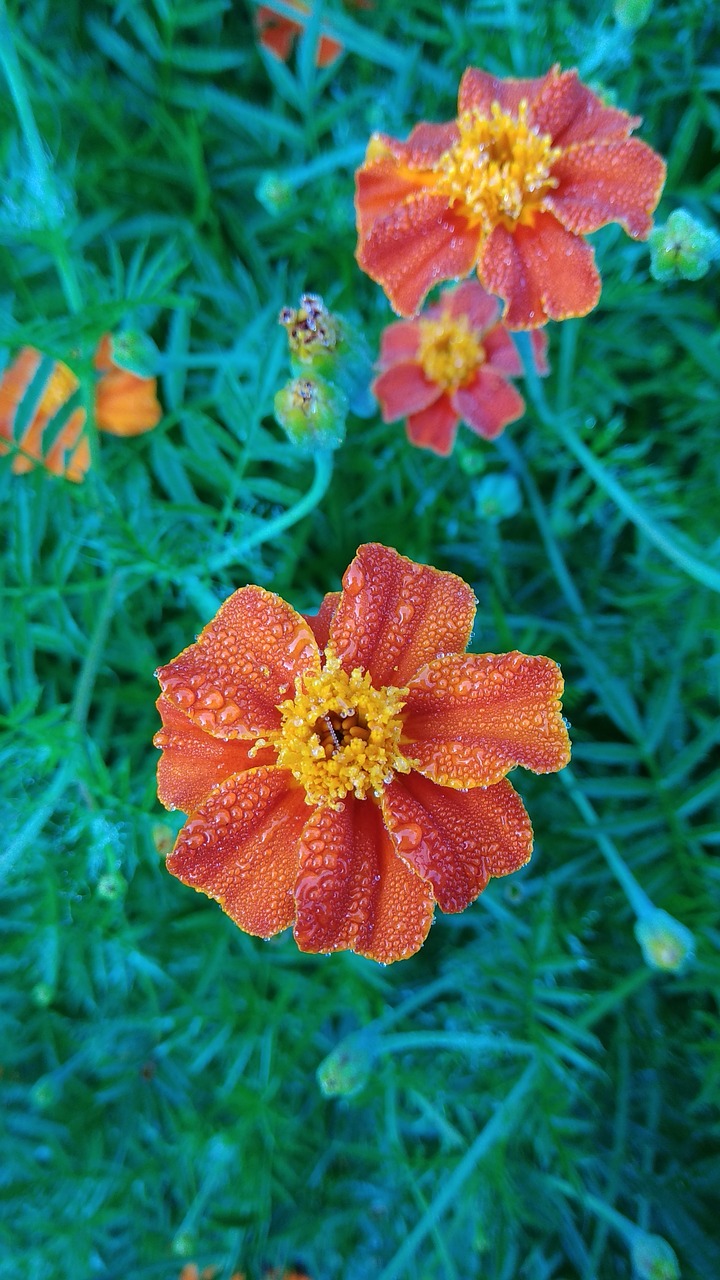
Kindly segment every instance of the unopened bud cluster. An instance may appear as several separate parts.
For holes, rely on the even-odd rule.
[[[654,229],[649,238],[651,257],[650,272],[655,279],[662,282],[684,279],[697,280],[706,275],[712,262],[720,257],[720,236],[714,231],[706,227],[685,210],[679,209],[672,213],[665,224]]]

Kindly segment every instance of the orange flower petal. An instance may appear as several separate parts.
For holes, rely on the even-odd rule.
[[[259,43],[269,52],[282,61],[287,61],[292,50],[292,46],[296,36],[302,32],[302,25],[278,13],[270,6],[260,6],[256,11],[255,17]],[[293,0],[288,0],[289,4],[305,15],[308,11],[306,6]]]
[[[23,452],[14,454],[11,468],[15,474],[27,473],[39,465],[49,472],[75,482],[82,481],[91,463],[88,440],[82,435],[86,420],[85,410],[77,408],[56,434],[52,427],[48,434],[55,437],[45,452],[45,433],[54,415],[62,410],[64,404],[55,397],[65,395],[65,404],[80,384],[65,366],[56,362],[38,398],[37,407],[25,429],[21,438],[15,439],[15,420],[18,409],[44,357],[35,348],[25,347],[4,372],[0,381],[0,456],[9,451],[2,440],[13,441]],[[55,375],[62,377],[61,389],[52,394]],[[48,392],[52,400],[52,413],[42,403]]]
[[[295,892],[297,915],[294,936],[301,951],[327,953],[347,948],[385,964],[413,955],[424,943],[432,920],[434,901],[431,887],[417,875],[398,857],[382,822],[380,811],[372,801],[359,801],[352,796],[346,799],[342,810],[320,809],[307,823],[300,842],[300,871]]]
[[[412,415],[407,419],[406,428],[408,438],[415,446],[428,449],[440,456],[449,456],[452,452],[459,422],[459,416],[453,406],[449,396],[443,395],[437,402],[422,412]]]
[[[622,110],[605,105],[600,98],[580,81],[576,70],[561,72],[556,68],[550,72],[531,106],[529,116],[532,123],[540,132],[550,134],[554,144],[564,147],[591,140],[604,141],[624,138],[641,123],[640,117],[634,117]]]
[[[41,463],[50,473],[61,475],[74,482],[81,482],[90,466],[91,458],[89,444],[83,433],[86,421],[85,409],[77,408],[71,415],[60,431]]]
[[[326,594],[316,615],[301,615],[311,628],[320,651],[324,651],[327,645],[330,624],[339,603],[341,596],[341,592],[335,591]]]
[[[524,413],[525,405],[523,398],[511,383],[493,369],[483,366],[472,383],[456,390],[450,398],[453,407],[468,426],[486,439],[496,438],[508,423],[517,419]]]
[[[323,35],[318,42],[316,54],[316,65],[320,68],[324,68],[332,64],[340,55],[343,51],[344,45],[334,38]]]
[[[249,754],[253,741],[243,740],[226,741],[211,736],[198,727],[180,710],[161,695],[155,703],[164,725],[154,738],[154,745],[162,750],[157,768],[158,794],[161,803],[169,810],[179,809],[189,814],[196,809],[216,785],[229,777],[260,766],[274,764],[275,754],[271,749],[262,749],[252,758]]]
[[[392,210],[427,187],[427,175],[403,165],[398,155],[402,145],[386,135],[373,135],[368,148],[367,158],[356,174],[356,190],[355,203],[358,232],[361,237],[368,233],[377,219],[385,217]]]
[[[381,336],[380,357],[379,362],[380,368],[385,368],[398,363],[413,360],[417,354],[421,333],[420,325],[413,321],[400,321],[391,324],[385,328]]]
[[[403,742],[405,752],[421,773],[444,786],[460,788],[494,785],[518,764],[538,774],[561,770],[569,760],[570,749],[567,731],[561,713],[562,676],[559,667],[549,658],[512,652],[504,655],[452,655],[435,660],[411,682],[404,712]]]
[[[311,629],[301,616],[278,596],[257,586],[247,586],[234,593],[221,607],[215,617],[204,629],[196,642],[156,673],[167,699],[186,713],[199,728],[219,738],[255,738],[265,731],[279,728],[281,720],[277,705],[293,695],[295,677],[309,671],[318,671],[320,664],[318,647]]]
[[[556,73],[555,68],[542,77],[529,79],[499,78],[476,68],[468,68],[463,75],[460,86],[458,100],[458,110],[459,114],[475,109],[489,115],[494,102],[498,103],[502,111],[516,114],[523,99],[531,105]]]
[[[361,546],[344,575],[342,597],[330,629],[329,644],[348,672],[357,667],[369,671],[374,687],[393,686],[402,687],[425,664],[442,654],[462,652],[466,648],[473,625],[476,602],[470,587],[456,575],[414,562],[402,556],[394,549],[371,543]]]
[[[453,317],[466,316],[471,329],[483,331],[483,345],[485,345],[485,332],[497,321],[499,313],[498,301],[486,292],[477,280],[470,279],[442,295],[443,309]]]
[[[553,167],[553,174],[559,181],[559,187],[548,194],[547,203],[561,223],[571,232],[581,234],[594,231],[611,222],[619,222],[633,238],[646,238],[652,227],[652,214],[658,203],[665,180],[666,168],[662,158],[642,141],[632,138],[623,141],[598,144],[593,142],[576,146],[563,154]]]
[[[440,123],[420,122],[414,127],[405,143],[397,143],[398,154],[407,162],[419,168],[431,168],[445,152],[449,150],[457,140],[459,135],[457,125],[455,121]]]
[[[500,225],[494,228],[485,245],[478,273],[484,284],[506,301],[503,322],[512,329],[526,329],[541,326],[549,319],[560,320],[587,314],[596,305],[600,295],[601,281],[594,264],[593,251],[587,243],[564,228],[551,213],[536,214],[533,226],[519,226],[513,234]]]
[[[532,853],[533,835],[531,823],[520,798],[506,779],[490,787],[461,792],[442,787],[414,772],[403,779],[397,778],[384,789],[382,803],[384,820],[398,852],[418,875],[430,883],[439,906],[446,912],[462,912],[485,888],[490,877],[508,874],[527,863]]]
[[[433,285],[439,281],[467,275],[474,265],[478,254],[479,239],[477,230],[471,229],[465,219],[451,211],[444,197],[424,192],[409,199],[375,221],[364,239],[361,234],[356,255],[360,267],[383,287],[394,310],[400,315],[409,316],[414,314]]]
[[[426,378],[421,367],[413,363],[400,363],[382,373],[373,383],[371,388],[381,407],[383,422],[391,422],[422,410],[435,402],[442,394],[442,388]]]
[[[152,378],[143,378],[129,372],[118,369],[113,369],[101,377],[96,387],[95,408],[96,423],[99,429],[116,436],[131,437],[144,433],[154,428],[162,418],[162,409],[156,396],[156,380]]]
[[[183,882],[213,898],[245,932],[267,938],[288,927],[295,918],[293,889],[297,875],[299,838],[308,816],[303,790],[294,786],[289,771],[264,766],[229,778],[211,793],[183,826],[174,849],[167,859],[168,870]]]
[[[522,362],[516,347],[504,325],[498,324],[483,335],[482,344],[484,348],[488,364],[493,369],[506,376],[521,376],[524,372]]]

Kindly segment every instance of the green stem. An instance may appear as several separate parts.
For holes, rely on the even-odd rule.
[[[528,335],[519,332],[515,337],[524,365],[528,393],[538,416],[546,427],[557,434],[597,486],[602,489],[645,538],[688,575],[710,589],[720,593],[720,570],[706,563],[700,556],[678,544],[672,533],[649,516],[640,503],[628,493],[622,485],[579,439],[565,415],[553,413],[548,403],[540,380],[536,372]],[[562,390],[563,401],[567,396],[567,387]]]
[[[534,1051],[531,1046],[524,1043],[506,1039],[500,1036],[445,1032],[441,1031],[418,1031],[383,1036],[378,1042],[376,1052],[381,1053],[403,1052],[429,1048],[472,1053],[480,1051],[486,1051],[519,1054],[530,1054]]]
[[[490,1119],[474,1140],[463,1157],[443,1183],[442,1188],[414,1228],[405,1239],[391,1260],[378,1276],[378,1280],[398,1280],[404,1273],[423,1241],[448,1209],[457,1202],[461,1190],[480,1162],[496,1144],[506,1138],[516,1123],[520,1112],[535,1081],[538,1069],[537,1063],[533,1062],[528,1067]]]
[[[6,877],[16,862],[25,850],[38,836],[53,813],[58,802],[70,783],[73,775],[73,763],[67,760],[57,772],[53,781],[46,790],[43,801],[36,808],[32,816],[0,855],[0,877]]]
[[[115,597],[121,574],[116,572],[109,580],[95,623],[76,688],[71,710],[71,720],[81,728],[85,725],[110,622],[114,611]]]
[[[617,1230],[630,1246],[638,1235],[644,1235],[641,1229],[616,1210],[597,1197],[585,1191],[580,1191],[564,1180],[553,1176],[551,1180],[553,1186],[568,1198],[574,1199]]]
[[[314,456],[315,472],[311,487],[298,502],[245,537],[223,554],[210,560],[206,567],[209,572],[214,573],[241,559],[248,551],[275,538],[298,522],[317,507],[328,489],[332,475],[333,464],[331,451],[322,451]]]
[[[602,832],[597,815],[592,805],[578,785],[570,768],[566,768],[558,776],[560,782],[565,788],[587,825],[593,838],[603,854],[611,870],[620,884],[636,916],[641,919],[655,908],[653,903],[632,874],[612,841]]]

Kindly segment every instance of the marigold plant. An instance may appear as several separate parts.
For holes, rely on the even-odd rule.
[[[295,21],[278,12],[273,5],[260,5],[256,11],[256,25],[258,41],[265,50],[282,61],[287,61],[290,56],[295,39],[302,33],[305,22],[310,12],[309,6],[300,0],[286,0],[287,5],[298,11],[298,20]],[[339,57],[343,50],[342,42],[323,34],[318,41],[315,60],[318,67],[323,68],[332,64]]]
[[[597,304],[601,286],[592,251],[583,236],[617,220],[633,238],[647,238],[666,174],[663,160],[645,143],[629,136],[641,120],[606,104],[579,80],[576,70],[563,72],[557,66],[536,79],[499,79],[479,69],[467,69],[460,84],[457,120],[441,124],[419,123],[404,142],[383,134],[374,134],[357,177],[358,263],[382,287],[399,315],[413,316],[434,283],[468,275],[474,268],[485,287],[505,300],[504,321],[513,329],[535,328],[547,321],[585,315]]]
[[[521,800],[505,777],[518,764],[540,774],[561,769],[569,759],[569,741],[559,705],[563,684],[558,666],[545,656],[465,654],[475,614],[474,593],[458,576],[415,563],[377,543],[362,546],[344,575],[342,593],[328,593],[316,617],[303,617],[273,593],[251,585],[232,594],[194,644],[157,672],[162,692],[157,704],[164,724],[154,741],[163,751],[157,774],[161,803],[190,814],[166,863],[172,874],[215,899],[243,930],[266,938],[292,925],[299,948],[312,953],[349,949],[386,963],[413,955],[427,936],[436,903],[446,912],[462,912],[495,876],[507,875],[529,861],[533,831]]]
[[[82,482],[91,462],[89,444],[85,433],[86,413],[82,406],[70,405],[80,388],[78,377],[61,361],[52,362],[35,348],[25,346],[0,378],[0,455],[8,453],[10,444],[16,447],[11,470],[22,474],[40,465],[50,472],[75,482]],[[111,335],[105,335],[99,343],[94,362],[99,375],[95,390],[95,423],[101,431],[120,436],[130,436],[147,432],[157,425],[163,413],[156,394],[156,379],[139,376],[120,368],[112,359]],[[31,398],[26,422],[22,416],[28,410],[27,397]]]
[[[525,411],[524,400],[508,379],[523,374],[522,362],[505,326],[498,322],[499,304],[475,281],[470,281],[442,293],[437,304],[427,309],[417,320],[401,321],[388,326],[382,334],[379,366],[382,371],[372,386],[386,423],[405,417],[408,437],[412,443],[444,456],[451,453],[460,419],[483,438],[492,439]],[[539,373],[547,372],[546,353],[547,339],[543,330],[532,334],[535,358]]]

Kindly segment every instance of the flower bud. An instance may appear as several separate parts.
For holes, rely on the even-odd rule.
[[[158,854],[163,858],[167,858],[173,848],[175,841],[175,833],[171,827],[166,823],[162,822],[152,824],[151,835],[154,846]]]
[[[294,371],[300,373],[311,369],[326,373],[333,367],[340,338],[338,319],[327,309],[320,295],[306,293],[301,296],[298,308],[284,307],[280,312],[279,321],[286,329],[291,356],[291,361]]]
[[[475,509],[479,517],[491,523],[496,523],[517,514],[522,509],[522,499],[519,487],[513,475],[508,472],[500,473],[492,472],[483,476],[473,487]]]
[[[653,0],[615,0],[613,11],[618,24],[626,29],[633,30],[643,25],[649,18],[653,5]]]
[[[695,950],[693,934],[688,928],[662,909],[653,908],[636,921],[634,932],[647,965],[656,970],[677,973],[682,972],[694,959]]]
[[[364,1087],[369,1077],[374,1058],[374,1053],[368,1038],[361,1035],[351,1035],[341,1042],[323,1061],[318,1068],[316,1074],[321,1091],[325,1097],[352,1097],[359,1093]]]
[[[293,188],[281,175],[274,171],[267,171],[261,177],[255,188],[255,197],[270,215],[276,216],[288,209],[292,203],[293,195]]]
[[[110,355],[113,362],[118,368],[144,378],[157,376],[159,365],[159,354],[157,346],[148,335],[138,330],[126,329],[110,336]]]
[[[304,454],[311,454],[324,450],[335,450],[343,443],[345,435],[345,424],[348,406],[346,397],[340,390],[319,376],[299,376],[291,380],[276,394],[274,403],[276,418],[296,448]]]
[[[35,984],[31,991],[31,998],[34,1004],[39,1008],[46,1008],[52,1003],[55,993],[53,986],[46,982],[41,981]]]
[[[638,1231],[632,1242],[631,1251],[631,1258],[637,1280],[679,1280],[680,1272],[678,1260],[671,1246],[660,1236]]]
[[[117,872],[111,872],[105,874],[100,877],[97,883],[96,890],[98,897],[106,901],[114,901],[123,897],[127,887],[124,877]]]
[[[658,281],[671,281],[679,279],[698,280],[706,274],[712,261],[720,257],[720,236],[714,231],[705,227],[684,209],[678,209],[671,214],[666,224],[654,228],[649,238],[651,256],[650,273]]]

